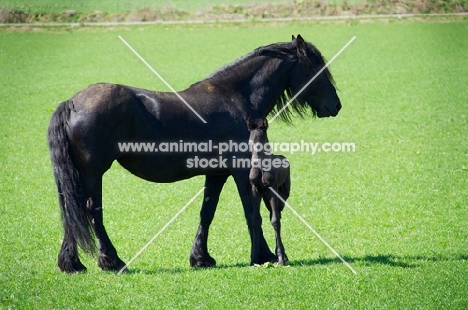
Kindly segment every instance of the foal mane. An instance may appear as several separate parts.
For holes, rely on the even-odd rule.
[[[301,41],[305,44],[302,45],[303,51],[299,51],[297,40],[303,40],[299,35],[297,39],[293,39],[293,41],[284,43],[275,43],[260,47],[215,71],[203,80],[194,84],[202,83],[216,77],[228,75],[237,67],[241,64],[255,57],[264,56],[274,58],[285,59],[291,61],[297,61],[308,69],[313,75],[325,66],[326,60],[315,46],[311,42]],[[291,85],[287,85],[286,89],[280,96],[275,104],[273,109],[269,114],[275,114],[286,106],[279,116],[280,119],[287,123],[293,122],[291,117],[294,111],[302,118],[308,114],[309,107],[306,101],[296,99],[287,105],[290,100],[293,96],[292,92]],[[333,77],[328,68],[325,68],[324,73],[333,85],[335,85]],[[312,110],[312,115],[315,116],[316,112]]]

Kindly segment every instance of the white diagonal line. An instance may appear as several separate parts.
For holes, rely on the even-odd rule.
[[[297,97],[315,80],[317,76],[331,64],[353,41],[357,37],[355,36],[349,40],[347,44],[340,49],[340,50],[331,60],[326,63],[324,67],[319,70],[308,82],[288,101],[286,105],[281,108],[268,122],[270,123],[274,121]]]
[[[204,123],[207,123],[192,107],[170,84],[166,82],[164,78],[147,63],[144,58],[139,55],[119,34],[119,38],[139,59],[160,79],[180,100]]]
[[[198,191],[187,203],[184,207],[179,210],[171,219],[171,220],[162,227],[153,237],[150,241],[146,243],[134,257],[123,267],[119,270],[117,274],[121,274],[149,245],[174,221],[195,199],[205,188],[204,186],[203,188]]]
[[[313,233],[316,237],[326,245],[343,263],[347,267],[354,273],[352,274],[357,274],[357,272],[353,269],[349,263],[345,261],[339,253],[335,250],[312,228],[286,201],[276,192],[273,188],[269,187],[270,190],[296,215]]]

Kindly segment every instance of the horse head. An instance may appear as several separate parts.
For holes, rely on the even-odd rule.
[[[308,106],[312,109],[313,113],[319,117],[323,117],[336,116],[341,108],[341,104],[335,88],[333,78],[328,68],[324,68],[326,64],[324,59],[319,50],[312,44],[306,41],[299,35],[296,37],[292,36],[292,45],[296,48],[297,60],[290,78],[290,87],[292,96],[296,96],[299,106],[293,106],[298,112],[302,112]]]

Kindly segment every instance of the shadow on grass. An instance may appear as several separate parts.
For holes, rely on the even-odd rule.
[[[145,269],[128,267],[130,268],[123,273],[121,274],[126,275],[136,275],[140,274],[147,275],[170,274],[177,274],[184,273],[192,269],[187,268],[179,267],[168,268],[160,267],[162,268],[152,269]]]
[[[151,269],[131,268],[123,273],[127,275],[140,274],[150,275],[165,274],[176,274],[190,272],[199,272],[209,270],[221,269],[236,268],[242,268],[250,266],[246,263],[237,263],[233,264],[221,264],[214,267],[201,268],[183,267],[163,268],[163,267],[155,269],[149,270]]]
[[[363,257],[343,257],[345,261],[351,264],[356,264],[361,266],[384,265],[401,268],[416,268],[427,262],[437,262],[464,261],[468,260],[468,255],[433,256],[400,256],[389,254],[378,254],[376,255],[367,255]],[[294,260],[289,262],[289,266],[308,266],[332,264],[342,264],[341,260],[337,258],[317,258],[319,259],[299,260]]]
[[[468,261],[468,255],[427,256],[400,256],[389,254],[379,254],[375,255],[368,255],[361,257],[351,257],[343,256],[344,260],[351,264],[355,264],[359,266],[363,266],[384,265],[399,268],[417,268],[427,262],[443,262]],[[132,268],[124,273],[128,275],[141,274],[147,275],[170,274],[177,274],[189,272],[200,272],[213,269],[213,270],[220,269],[241,268],[250,267],[248,263],[242,262],[244,263],[225,264],[221,264],[215,267],[205,268],[178,267],[168,268],[146,269]],[[291,260],[288,264],[290,267],[326,265],[331,264],[343,264],[338,258],[320,258],[316,259]]]

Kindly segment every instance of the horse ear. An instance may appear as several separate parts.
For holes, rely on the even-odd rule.
[[[295,36],[293,34],[292,37],[292,41],[296,40]]]
[[[306,50],[306,44],[304,40],[300,34],[298,34],[296,41],[297,50],[299,55],[301,56],[305,56],[307,55]]]

